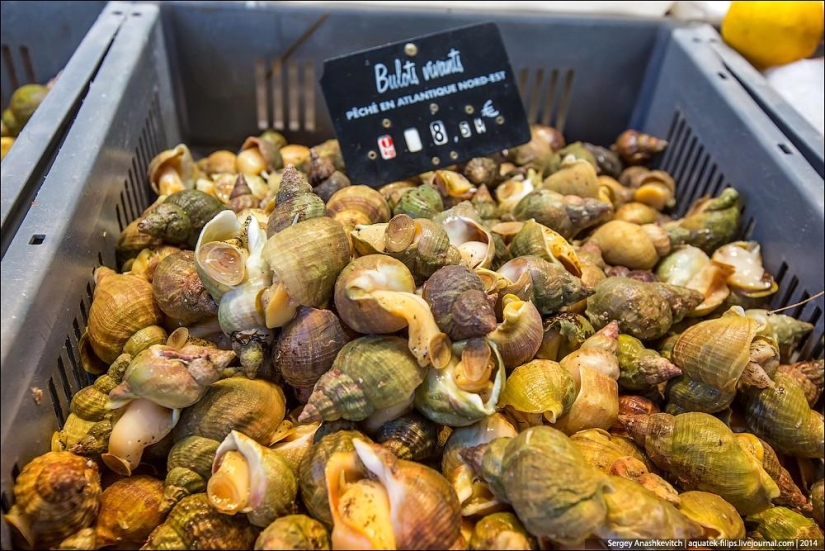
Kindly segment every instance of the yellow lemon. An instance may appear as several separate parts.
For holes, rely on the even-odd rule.
[[[722,23],[721,29],[724,40],[753,64],[761,69],[793,62],[807,57],[813,54],[822,37],[823,31],[823,3],[819,1],[733,1]]]

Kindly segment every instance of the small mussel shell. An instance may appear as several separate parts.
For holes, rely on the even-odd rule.
[[[269,443],[284,417],[286,401],[284,394],[280,387],[270,382],[260,379],[248,379],[244,377],[231,377],[213,383],[202,398],[194,405],[183,410],[179,421],[174,430],[174,437],[177,441],[193,434],[221,442],[233,430],[239,431],[261,443]]]
[[[821,542],[823,538],[823,532],[814,521],[790,509],[783,507],[774,507],[759,513],[747,516],[745,520],[746,525],[752,529],[756,538],[770,541],[812,541]]]
[[[210,505],[206,493],[199,493],[184,498],[173,508],[164,522],[153,531],[141,549],[150,550],[164,550],[227,549],[251,549],[257,536],[257,531],[243,515],[228,516],[220,513]]]
[[[469,543],[469,550],[501,550],[501,549],[530,551],[539,549],[538,543],[534,537],[529,534],[516,515],[511,512],[500,512],[487,515],[475,524]]]
[[[739,514],[734,507],[718,495],[712,493],[699,491],[689,491],[680,494],[679,510],[684,515],[701,525],[704,532],[703,537],[710,539],[733,539],[745,538],[745,526]]]
[[[275,277],[285,288],[291,298],[300,305],[323,308],[331,298],[336,279],[350,260],[350,247],[344,227],[327,216],[305,220],[269,237],[261,253],[263,258],[275,272]]]
[[[192,323],[217,314],[217,305],[202,283],[196,269],[194,253],[190,251],[179,251],[168,256],[159,263],[154,275],[152,283],[155,296],[159,307],[167,316],[180,320],[185,323]]]
[[[496,316],[485,292],[482,280],[475,272],[462,265],[450,265],[438,269],[423,285],[422,296],[431,308],[434,318],[440,329],[449,335],[451,339],[458,340],[484,336],[496,328]]]
[[[299,422],[344,419],[358,421],[365,419],[375,412],[394,409],[410,403],[414,391],[423,381],[427,370],[419,364],[410,352],[404,339],[394,336],[369,336],[359,338],[346,344],[337,355],[331,370],[321,376],[299,418]]]
[[[610,483],[613,491],[603,494],[608,510],[604,524],[596,528],[594,534],[604,539],[677,539],[682,540],[698,538],[704,532],[700,525],[683,514],[673,505],[655,495],[636,482],[621,477],[611,476]]]
[[[400,459],[412,461],[421,461],[429,457],[434,451],[438,442],[438,436],[437,425],[416,412],[411,412],[382,425],[375,435],[375,441],[390,450]]]
[[[376,289],[413,293],[415,289],[415,282],[408,268],[400,261],[385,255],[376,254],[359,257],[347,264],[338,277],[335,283],[334,298],[336,310],[344,323],[355,331],[365,334],[392,333],[402,329],[408,324],[404,318],[389,313],[379,306],[376,301],[364,295]]]
[[[305,514],[283,516],[275,520],[261,532],[255,543],[254,550],[331,550],[331,544],[329,534],[323,524]]]
[[[161,507],[164,493],[164,484],[161,480],[145,475],[135,475],[115,482],[104,490],[100,498],[100,508],[95,529],[98,548],[113,545],[141,545],[155,528],[163,522],[164,512]]]
[[[345,332],[338,317],[331,311],[305,307],[300,309],[297,316],[282,329],[274,346],[272,354],[273,364],[287,383],[297,388],[312,387],[323,374],[331,368],[337,354],[350,339]]]
[[[325,473],[325,469],[330,457],[337,452],[347,452],[354,451],[353,438],[371,441],[361,433],[354,430],[339,430],[339,431],[327,434],[317,440],[310,452],[302,460],[298,472],[301,498],[310,515],[322,523],[328,529],[332,529],[333,523],[329,503]]]
[[[49,548],[81,529],[91,526],[99,511],[101,488],[100,475],[95,462],[68,452],[49,452],[35,458],[24,467],[15,482],[13,492],[16,503],[4,518],[10,525],[17,529],[29,545],[35,548]]]
[[[143,328],[162,323],[162,313],[155,300],[152,285],[141,277],[116,273],[108,268],[100,267],[95,272],[96,286],[92,303],[89,312],[89,320],[87,331],[90,344],[96,355],[107,364],[113,362],[122,351],[123,347],[132,335]]]

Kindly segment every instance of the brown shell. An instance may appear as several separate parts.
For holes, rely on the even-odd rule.
[[[430,306],[437,325],[455,341],[483,336],[495,329],[497,323],[493,307],[487,297],[480,277],[473,271],[462,265],[448,265],[437,270],[424,284],[421,295]]]
[[[273,348],[273,365],[281,374],[287,383],[298,388],[312,387],[321,375],[330,369],[340,349],[350,340],[344,330],[338,317],[331,311],[306,307],[300,309],[296,317],[283,328]]]
[[[37,548],[49,548],[79,530],[91,526],[98,512],[101,489],[100,475],[95,462],[68,452],[48,452],[35,458],[23,468],[15,483],[13,492],[16,504],[4,518],[21,532],[30,545]]]
[[[361,185],[355,185],[342,188],[334,193],[327,202],[327,215],[336,220],[346,227],[353,229],[356,225],[388,222],[391,216],[389,206],[381,193],[367,186]]]
[[[245,515],[228,516],[220,513],[210,505],[206,493],[199,493],[183,499],[173,508],[166,520],[151,533],[146,544],[140,549],[149,550],[174,549],[228,549],[251,549],[257,537],[257,530],[250,524]]]
[[[141,545],[155,528],[163,522],[164,515],[161,509],[164,491],[164,481],[145,475],[135,475],[115,482],[104,491],[100,498],[100,510],[95,528],[98,546],[120,545]]]
[[[194,251],[178,251],[164,258],[158,265],[152,281],[152,285],[156,301],[161,310],[168,316],[179,320],[185,323],[192,323],[207,317],[217,315],[218,307],[214,300],[205,288],[196,270]]]
[[[108,364],[115,360],[131,336],[139,330],[152,325],[159,325],[163,322],[162,312],[155,300],[152,284],[141,277],[117,273],[106,267],[100,267],[95,272],[95,279],[97,283],[89,313],[88,333],[89,341],[94,352],[102,361]]]

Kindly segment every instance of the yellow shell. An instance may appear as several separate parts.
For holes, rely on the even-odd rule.
[[[146,475],[135,475],[115,482],[104,491],[100,498],[100,510],[96,525],[97,546],[122,545],[141,545],[153,530],[162,522],[164,517],[161,507],[165,485],[162,481]]]
[[[137,331],[153,325],[160,325],[163,320],[162,313],[154,298],[152,283],[141,277],[122,274],[118,274],[106,267],[100,267],[94,272],[97,285],[89,312],[88,339],[95,354],[104,362],[108,364],[114,361],[122,351],[125,344]]]
[[[90,527],[99,511],[101,489],[99,472],[96,463],[68,452],[49,452],[35,458],[23,468],[14,485],[14,496],[16,503],[4,519],[15,527],[32,547],[49,548],[83,528]]]
[[[632,270],[649,270],[655,265],[659,258],[655,246],[645,231],[638,225],[620,220],[613,220],[601,226],[594,232],[591,239],[597,243],[607,264],[626,267]]]
[[[691,378],[721,390],[731,392],[735,391],[737,382],[748,364],[751,343],[758,329],[758,322],[754,319],[738,314],[734,309],[720,318],[704,321],[692,326],[683,332],[675,343],[672,353],[672,362],[682,369],[683,373]]]

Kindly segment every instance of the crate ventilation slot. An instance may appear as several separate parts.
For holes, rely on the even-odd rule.
[[[821,322],[823,314],[821,307],[816,305],[814,300],[797,306],[789,310],[782,311],[781,313],[811,323],[814,327],[813,331],[799,342],[791,359],[793,361],[799,361],[818,358],[822,358],[825,347],[825,337]],[[799,278],[792,273],[789,265],[784,261],[774,276],[780,289],[773,295],[769,304],[766,308],[772,310],[778,309],[807,300],[813,294],[807,290],[799,288]]]
[[[563,133],[570,101],[574,75],[573,69],[566,70],[522,67],[518,72],[518,86],[522,100],[526,110],[528,122],[553,126]]]
[[[15,64],[12,54],[12,48],[7,44],[2,44],[2,59],[3,69],[7,77],[10,88],[2,90],[2,106],[4,110],[10,102],[11,95],[19,86],[29,83],[36,83],[33,66],[28,47],[24,45],[20,45],[17,49],[19,53],[19,57],[22,63],[22,71],[25,75],[25,81],[21,81],[22,76],[21,71],[18,70],[20,66]]]
[[[725,188],[730,186],[726,178],[679,111],[676,111],[666,138],[669,143],[657,167],[669,173],[676,183],[677,216],[682,216],[696,200],[704,196],[716,196]],[[748,220],[747,231],[753,232],[754,223]]]
[[[262,130],[270,128],[281,131],[285,130],[294,131],[303,130],[311,133],[316,130],[316,115],[315,108],[316,80],[315,67],[312,60],[291,60],[284,62],[279,59],[271,60],[258,57],[255,61],[256,104],[258,128]]]
[[[142,212],[151,204],[150,191],[148,184],[148,166],[154,156],[162,150],[158,130],[160,122],[159,97],[155,94],[150,108],[142,127],[137,146],[135,148],[124,185],[119,197],[119,202],[116,206],[116,215],[120,232],[132,221],[139,217]]]

